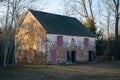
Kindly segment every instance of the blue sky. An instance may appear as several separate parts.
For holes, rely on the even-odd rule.
[[[38,0],[33,4],[33,8],[35,3],[36,8],[34,9],[39,10],[41,6],[45,4],[45,6],[44,6],[46,8],[42,9],[42,11],[45,11],[45,12],[50,12],[50,13],[60,13],[61,10],[63,5],[63,0],[44,0],[44,2],[41,2],[41,0]],[[38,6],[39,8],[37,8]],[[37,3],[36,3],[37,2]],[[46,3],[46,4],[45,3]]]
[[[65,14],[64,9],[65,9],[64,6],[64,0],[35,0],[34,2],[29,4],[28,6],[29,6],[34,9],[36,10],[43,10],[41,11],[52,13],[65,15],[64,12]],[[5,10],[7,9],[5,7],[1,7],[0,5],[0,11],[6,11]],[[94,0],[94,4],[93,2],[94,5],[93,6],[95,10],[96,6],[98,7],[95,3],[99,0]],[[44,8],[42,9],[40,8],[42,7],[44,6]],[[3,14],[0,12],[0,16]],[[23,0],[23,1],[24,1],[25,0]],[[70,0],[68,0],[68,1],[69,1]],[[76,17],[76,16],[75,15],[75,17]],[[78,18],[79,20],[79,17]]]
[[[32,4],[33,9],[37,10],[41,10],[41,6],[42,8],[44,4],[44,9],[43,7],[42,11],[53,13],[60,14],[64,14],[65,13],[64,10],[64,2],[63,1],[65,0],[36,0],[35,2],[30,4],[30,7]],[[93,2],[94,5],[93,6],[95,10],[96,6],[98,7],[97,3],[96,5],[95,3],[99,0],[94,0],[94,4]],[[5,10],[4,7],[0,7],[0,11]]]
[[[65,10],[64,5],[64,0],[37,0],[33,3],[30,3],[30,5],[34,8],[32,9],[38,10],[42,10],[40,8],[42,7],[40,6],[43,6],[46,1],[47,1],[47,4],[45,4],[44,9],[43,7],[42,11],[52,13],[65,15],[64,12],[65,14],[64,10],[65,12],[64,8]],[[92,9],[94,10],[94,14],[96,18],[97,22],[95,22],[99,25],[100,25],[102,24],[98,22],[106,23],[105,22],[106,20],[102,18],[103,17],[99,15],[98,9],[102,8],[101,9],[100,12],[105,15],[106,15],[105,6],[103,6],[102,0],[93,0],[93,7],[92,5],[93,8]],[[2,14],[1,15],[1,11],[7,10],[5,9],[7,8],[1,7],[1,5],[0,3],[0,18]],[[30,1],[28,0],[22,0],[25,2],[26,1]],[[81,19],[77,16],[74,16],[79,19]],[[5,19],[4,16],[3,18]],[[0,20],[1,22],[1,17]]]
[[[57,9],[61,8],[62,0],[48,0],[49,2],[48,1],[49,5],[48,3],[49,7],[49,11],[53,11]]]
[[[30,6],[33,5],[31,6],[35,8],[33,9],[40,10],[42,9],[39,8],[42,8],[40,7],[44,5],[45,8],[41,10],[47,12],[56,13],[60,12],[58,11],[61,10],[62,6],[60,6],[64,3],[62,1],[64,0],[36,0],[36,1],[31,4],[30,2]],[[3,12],[5,9],[4,5],[2,8],[1,4],[2,6],[2,2],[0,5],[0,14],[2,10]]]
[[[35,0],[35,1],[29,4],[28,7],[29,5],[31,9],[33,6],[33,9],[37,10],[41,10],[41,7],[45,6],[44,7],[42,10],[42,11],[52,13],[60,14],[62,10],[62,4],[63,4],[62,0]],[[7,9],[2,2],[1,4],[0,2],[0,15],[1,19],[0,17],[0,22],[4,20],[2,19],[6,19],[3,17],[6,15],[3,13],[5,13]],[[23,1],[24,1],[25,0],[23,0]],[[0,24],[0,26],[1,26],[1,25]],[[3,16],[3,15],[4,15],[4,16]]]

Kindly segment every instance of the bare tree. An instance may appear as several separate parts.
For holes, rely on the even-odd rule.
[[[18,44],[16,40],[15,42],[16,35],[19,30],[19,28],[23,19],[24,19],[25,15],[25,12],[24,15],[20,15],[21,13],[24,14],[23,13],[26,9],[27,7],[28,9],[29,4],[35,1],[36,0],[25,0],[27,1],[21,0],[4,0],[1,2],[5,4],[3,5],[6,6],[6,12],[5,10],[6,15],[5,18],[6,16],[5,23],[4,21],[5,25],[4,30],[2,34],[2,51],[3,57],[2,55],[3,59],[3,64],[4,68],[7,64],[14,64],[15,62],[15,54],[17,49],[19,45],[19,42]]]
[[[111,27],[114,27],[112,25],[114,21],[112,18],[113,14],[112,16],[113,13],[111,7],[112,9],[111,2],[110,0],[109,1],[107,0],[103,0],[102,3],[102,4],[104,8],[104,9],[98,11],[100,11],[99,14],[101,17],[102,21],[100,22],[102,26],[103,25],[104,26],[104,30],[107,30],[107,38],[109,44],[110,33],[111,29]],[[99,8],[98,7],[98,9],[99,9]],[[112,22],[112,20],[113,20],[113,21]]]
[[[115,58],[118,59],[118,53],[119,55],[118,48],[118,28],[119,24],[120,12],[120,1],[118,0],[113,0],[114,5],[114,9],[115,19]]]
[[[68,5],[65,5],[65,9],[67,14],[67,11],[71,11],[72,15],[75,15],[80,16],[81,19],[83,19],[84,17],[85,21],[85,25],[87,22],[87,26],[95,35],[96,33],[95,20],[95,17],[93,13],[93,9],[92,4],[93,6],[92,2],[93,4],[93,0],[68,0],[70,1],[66,0],[66,2],[64,2]]]
[[[113,23],[115,25],[114,29],[115,29],[114,33],[115,31],[115,45],[114,49],[115,51],[114,55],[115,59],[118,59],[118,28],[119,24],[120,10],[120,1],[118,0],[108,0],[110,1],[106,0],[103,0],[103,4],[101,4],[106,6],[103,10],[104,12],[99,15],[103,15],[101,16],[107,19],[103,20],[107,22],[103,25],[108,27],[107,28],[108,40],[110,37],[110,33],[109,33],[111,29],[113,31],[112,27],[113,29]],[[109,41],[108,42],[109,44]]]

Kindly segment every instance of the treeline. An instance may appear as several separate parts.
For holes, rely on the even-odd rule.
[[[115,52],[116,49],[115,44],[115,39],[114,38],[110,38],[107,40],[102,40],[104,39],[98,40],[96,41],[96,45],[97,57],[104,57],[104,59],[102,58],[104,60],[120,60],[120,34],[119,37],[118,41],[118,45],[117,49],[118,47],[118,52],[119,54],[116,55]],[[116,59],[116,57],[117,57],[117,58]]]
[[[13,54],[14,52],[15,43],[15,39],[14,38],[10,38],[10,43],[8,47],[8,54],[6,56],[6,64],[14,64],[15,63],[14,60],[15,62],[14,58],[15,60],[15,55]],[[4,37],[3,32],[0,27],[0,66],[3,66],[4,64],[5,55],[4,51],[6,43]]]

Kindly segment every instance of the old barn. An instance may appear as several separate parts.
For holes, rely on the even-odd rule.
[[[75,18],[66,16],[49,13],[38,11],[32,10],[28,10],[24,19],[21,26],[17,36],[17,40],[16,41],[21,43],[21,47],[20,45],[19,47],[16,54],[16,62],[21,63],[27,63],[46,64],[54,64],[65,63],[69,64],[79,62],[90,62],[95,61],[96,56],[95,49],[96,45],[95,44],[95,38],[93,34],[91,33],[89,29],[82,25],[82,23]]]

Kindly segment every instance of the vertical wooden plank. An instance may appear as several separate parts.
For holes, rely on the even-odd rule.
[[[22,52],[21,54],[21,49],[19,49],[18,52],[18,57],[22,57],[21,56]]]
[[[26,64],[27,60],[27,50],[24,50],[24,61]]]
[[[93,51],[93,61],[96,61],[96,51]]]
[[[35,60],[37,57],[37,51],[35,50],[33,50],[34,58]]]
[[[51,52],[51,63],[53,64],[57,64],[57,57],[56,52],[57,50],[56,49],[52,49]]]
[[[84,38],[84,46],[88,46],[89,44],[89,38]]]
[[[62,46],[63,42],[63,36],[57,36],[57,44],[60,48]]]

